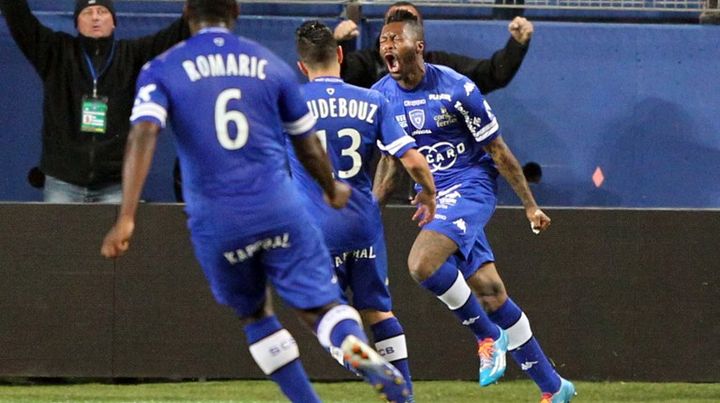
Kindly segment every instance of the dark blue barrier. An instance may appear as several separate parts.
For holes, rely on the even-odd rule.
[[[716,207],[720,205],[720,182],[716,178],[720,168],[720,77],[717,66],[720,55],[720,27],[680,25],[640,25],[553,23],[538,22],[531,48],[519,73],[506,89],[490,94],[488,98],[500,120],[504,135],[521,162],[536,161],[544,168],[543,182],[534,189],[542,204],[576,206],[675,207]],[[427,21],[427,49],[441,49],[483,56],[502,46],[507,37],[504,23]],[[518,203],[505,186],[501,191],[501,200],[511,204]],[[593,182],[592,177],[598,167],[605,179],[599,188]],[[460,41],[456,37],[461,32],[472,32]]]
[[[545,205],[574,206],[673,207],[720,207],[720,182],[715,178],[720,169],[720,76],[716,65],[720,57],[720,26],[567,23],[535,22],[535,34],[529,54],[513,82],[506,88],[487,96],[500,120],[505,138],[521,162],[537,161],[543,168],[543,181],[533,187],[539,202]],[[4,174],[0,184],[0,200],[39,200],[40,192],[29,187],[25,179],[27,170],[38,163],[41,93],[40,82],[9,36],[4,21],[0,19],[0,95],[3,99],[0,114],[0,137],[4,146],[0,166]],[[446,50],[486,58],[508,40],[507,21],[427,20],[427,48]],[[294,65],[293,33],[298,24],[318,13],[327,24],[338,22],[334,7],[314,8],[298,16],[242,16],[235,32],[257,40]],[[171,170],[174,154],[171,135],[163,136],[144,196],[149,201],[173,200]],[[118,36],[129,37],[150,33],[168,24],[179,12],[179,3],[169,3],[160,16],[120,8]],[[55,29],[73,31],[70,13],[41,13],[41,20]],[[380,27],[378,19],[363,21],[365,42],[375,37]],[[499,191],[501,204],[519,204],[503,181]],[[592,178],[599,167],[605,180],[597,187]]]

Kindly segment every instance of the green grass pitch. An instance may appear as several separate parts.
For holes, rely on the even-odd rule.
[[[90,383],[63,385],[0,385],[0,402],[200,402],[236,402],[240,403],[263,402],[286,402],[275,385],[268,381],[208,381],[203,382],[148,383],[133,385],[117,385]],[[720,402],[720,384],[589,382],[575,382],[579,395],[572,402],[600,402],[604,403],[623,402]],[[421,381],[415,383],[415,395],[418,402],[444,403],[487,402],[499,403],[538,402],[540,396],[535,386],[530,381],[508,381],[482,389],[473,382],[459,381]],[[369,386],[361,382],[337,382],[333,383],[314,383],[316,389],[324,402],[377,403],[379,399]]]

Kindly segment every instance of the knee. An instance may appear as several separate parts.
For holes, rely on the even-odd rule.
[[[495,282],[484,285],[480,290],[475,290],[475,293],[482,305],[485,311],[489,313],[495,311],[501,307],[508,298],[507,294],[502,282]]]
[[[437,268],[432,266],[427,259],[422,256],[422,254],[417,254],[415,255],[411,254],[408,259],[408,264],[409,272],[412,278],[418,283],[423,281],[430,277]]]
[[[323,316],[333,308],[339,304],[334,302],[326,305],[314,308],[298,310],[297,313],[299,317],[305,324],[311,328],[314,328],[322,316]]]

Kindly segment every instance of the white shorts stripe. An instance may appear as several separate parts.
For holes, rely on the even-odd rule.
[[[468,300],[472,293],[461,272],[457,270],[457,278],[451,287],[443,294],[437,297],[442,301],[452,310],[455,310],[463,306]]]

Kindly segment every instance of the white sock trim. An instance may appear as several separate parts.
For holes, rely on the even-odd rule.
[[[472,294],[471,290],[460,271],[457,271],[457,277],[452,286],[443,294],[437,297],[450,308],[448,309],[455,310],[464,305]]]
[[[405,334],[401,334],[375,343],[376,351],[388,361],[392,362],[394,361],[408,358]]]
[[[362,321],[358,312],[353,308],[347,305],[337,305],[328,311],[321,319],[317,329],[317,336],[320,343],[324,348],[329,349],[332,345],[330,338],[331,332],[338,323],[344,320],[353,320],[359,324],[362,329]]]
[[[508,337],[508,350],[510,351],[518,348],[524,344],[531,339],[533,335],[530,325],[529,320],[523,311],[519,320],[514,324],[508,328],[504,330],[506,330]]]
[[[299,350],[295,340],[288,330],[282,329],[252,344],[249,348],[251,355],[264,374],[269,375],[278,369],[298,358],[299,358]]]

